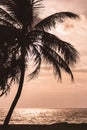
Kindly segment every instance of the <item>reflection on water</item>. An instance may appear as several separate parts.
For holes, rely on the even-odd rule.
[[[14,112],[10,122],[12,124],[50,124],[62,122],[75,123],[87,123],[87,109],[16,109],[15,112]],[[0,123],[2,124],[3,121],[7,112],[7,111],[0,110]]]

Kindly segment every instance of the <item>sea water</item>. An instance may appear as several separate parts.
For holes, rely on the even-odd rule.
[[[11,119],[10,124],[51,124],[64,122],[71,123],[87,123],[87,110],[85,107],[84,109],[80,108],[78,109],[15,109],[14,113],[13,114]],[[0,124],[2,124],[4,120],[7,113],[7,110],[0,109]]]

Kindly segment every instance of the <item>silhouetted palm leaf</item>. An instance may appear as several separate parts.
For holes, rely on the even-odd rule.
[[[10,24],[14,24],[12,25],[18,24],[18,23],[17,19],[16,19],[5,10],[2,8],[0,8],[0,17],[4,19],[4,21],[10,22],[8,23]]]
[[[19,36],[19,29],[18,31],[15,27],[6,25],[0,25],[0,41],[8,42],[9,41],[11,45],[12,43],[11,44],[12,40],[14,43],[15,39]]]
[[[58,12],[60,13],[56,13],[50,16],[49,16],[40,22],[34,27],[37,29],[41,29],[39,30],[43,29],[41,30],[47,30],[52,28],[53,26],[54,28],[57,22],[61,23],[59,22],[64,22],[65,17],[66,18],[70,18],[74,19],[79,18],[79,16],[73,13],[69,12]]]
[[[54,70],[55,70],[55,64],[56,64],[57,68],[56,68],[56,71],[55,71],[56,73],[55,73],[57,77],[59,75],[60,80],[63,77],[60,76],[61,74],[60,74],[61,72],[59,71],[61,68],[64,69],[65,71],[71,75],[71,78],[73,80],[73,74],[72,74],[72,71],[70,70],[69,66],[67,65],[66,60],[62,58],[59,54],[54,51],[54,50],[49,47],[45,45],[42,49],[44,50],[42,54],[44,54],[47,53],[47,56],[45,54],[44,59],[46,57],[48,62],[50,60],[51,64],[53,62]],[[44,49],[43,48],[44,48]]]
[[[79,56],[78,57],[78,52],[76,50],[71,44],[64,41],[63,41],[56,36],[52,34],[45,31],[35,30],[33,30],[33,31],[29,33],[30,37],[32,37],[32,41],[36,43],[36,45],[39,45],[41,41],[42,46],[43,45],[44,45],[48,46],[52,48],[58,52],[63,55],[63,57],[66,61],[67,64],[72,65],[77,62],[76,61],[76,60]]]
[[[33,60],[35,68],[33,72],[30,74],[29,75],[29,79],[31,79],[35,77],[36,77],[36,74],[37,76],[40,70],[41,62],[41,55],[39,51],[38,50],[36,45],[32,45],[32,50]]]

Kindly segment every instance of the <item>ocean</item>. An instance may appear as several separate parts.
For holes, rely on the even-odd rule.
[[[87,110],[86,108],[82,109],[83,108],[79,109],[81,108],[77,109],[77,108],[75,109],[15,109],[14,113],[13,114],[11,119],[10,124],[51,124],[64,122],[71,123],[87,123]],[[0,124],[2,124],[6,115],[7,111],[7,110],[0,109]]]

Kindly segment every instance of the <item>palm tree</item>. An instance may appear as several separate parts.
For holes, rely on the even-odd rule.
[[[44,60],[49,63],[53,65],[54,70],[54,74],[59,77],[60,80],[62,78],[61,73],[61,69],[66,70],[64,71],[71,75],[71,79],[73,80],[73,75],[69,65],[75,64],[78,56],[78,52],[76,50],[71,44],[64,41],[60,39],[56,36],[48,32],[48,30],[52,28],[50,27],[55,27],[57,21],[58,22],[63,22],[65,17],[66,18],[74,18],[75,20],[79,16],[75,14],[70,12],[61,12],[53,14],[43,20],[39,22],[35,25],[33,24],[35,19],[37,15],[37,10],[42,7],[41,2],[43,0],[0,0],[0,74],[2,78],[0,78],[0,84],[1,96],[7,93],[12,85],[13,82],[17,82],[19,85],[17,93],[15,97],[8,113],[3,124],[6,127],[8,124],[14,109],[17,103],[22,91],[25,73],[26,69],[27,69],[29,57],[32,56],[34,64],[35,64],[34,71],[30,74],[29,75],[31,80],[33,78],[39,73],[42,60]]]

